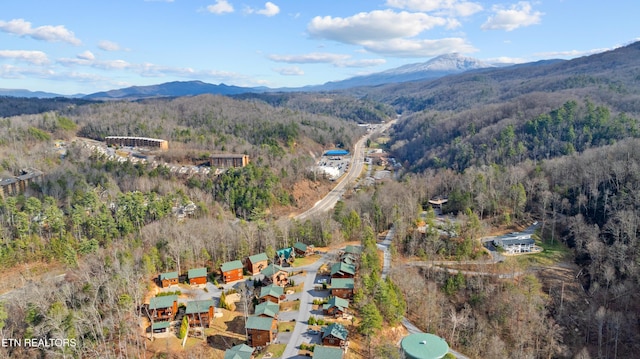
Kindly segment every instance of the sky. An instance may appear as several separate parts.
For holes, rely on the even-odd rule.
[[[519,63],[554,58],[570,59],[620,47],[640,39],[640,2],[625,0],[551,0],[529,1],[417,0],[147,0],[6,0],[0,2],[0,88],[50,92],[67,95],[176,81],[200,80],[209,83],[242,86],[295,87],[319,84],[382,71],[412,63],[424,62],[438,55],[457,53],[489,62]]]

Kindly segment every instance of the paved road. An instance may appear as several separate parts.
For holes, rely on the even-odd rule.
[[[352,156],[348,171],[341,177],[336,185],[324,198],[319,201],[310,209],[292,218],[302,220],[313,215],[326,212],[333,208],[337,202],[346,191],[348,185],[356,180],[360,175],[364,166],[364,152],[367,140],[374,134],[382,133],[391,127],[397,121],[394,119],[380,126],[374,131],[368,133],[358,140],[355,144],[352,152]]]
[[[307,334],[308,330],[308,321],[312,308],[313,299],[327,296],[327,292],[318,292],[314,290],[314,286],[318,270],[322,264],[327,263],[331,257],[331,253],[325,253],[320,259],[311,265],[300,267],[296,267],[295,270],[305,270],[306,274],[304,281],[304,286],[300,296],[300,306],[296,320],[296,324],[281,358],[285,359],[296,358],[306,358],[298,355],[298,347],[303,341],[307,343],[311,341],[311,337]]]

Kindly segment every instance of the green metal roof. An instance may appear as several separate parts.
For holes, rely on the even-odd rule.
[[[335,297],[331,297],[327,304],[324,304],[323,307],[324,310],[334,307],[336,307],[343,311],[348,308],[349,308],[349,301],[345,299],[338,297],[333,296]]]
[[[225,351],[224,359],[250,359],[252,354],[254,350],[253,348],[245,344],[240,344],[242,345],[237,345]]]
[[[248,329],[254,329],[259,330],[270,331],[272,327],[274,318],[259,317],[255,316],[250,316],[247,318],[246,327]]]
[[[272,318],[275,318],[279,312],[279,305],[270,301],[266,301],[255,306],[255,315],[258,316],[262,315],[266,315]]]
[[[344,352],[340,348],[324,346],[316,345],[313,352],[313,359],[343,359]]]
[[[362,248],[361,246],[347,245],[344,252],[354,254],[359,254],[362,252]]]
[[[346,340],[348,336],[348,330],[342,325],[338,323],[332,323],[332,324],[325,328],[324,328],[322,336],[323,339],[330,335],[342,340]]]
[[[203,267],[204,268],[200,268],[190,269],[188,272],[188,278],[205,277],[207,276],[207,269]]]
[[[154,322],[152,326],[152,330],[163,329],[167,328],[170,326],[170,322],[168,321],[164,321],[162,322]]]
[[[449,352],[449,347],[446,341],[442,338],[433,334],[427,333],[417,333],[415,334],[411,334],[402,339],[401,343],[401,347],[405,354],[407,359],[439,359],[445,356]]]
[[[160,273],[160,280],[171,279],[177,279],[178,277],[179,276],[177,271],[173,272]]]
[[[210,300],[204,300],[188,301],[186,307],[185,313],[188,314],[192,314],[208,312],[210,307],[214,307],[215,309],[215,304],[213,300],[209,299]]]
[[[352,278],[335,278],[331,279],[331,289],[354,289],[354,279]]]
[[[337,273],[345,273],[353,275],[355,275],[356,269],[354,265],[343,262],[336,262],[338,263],[334,263],[331,267],[331,275],[333,275]]]
[[[160,309],[172,307],[174,302],[178,300],[178,296],[176,295],[170,295],[168,296],[163,296],[155,297],[150,299],[149,309]]]
[[[260,272],[263,275],[267,277],[270,277],[280,271],[284,271],[282,267],[279,266],[272,263],[272,264],[269,265]]]
[[[268,261],[268,257],[267,257],[266,253],[261,253],[247,257],[251,263],[256,263],[262,261]]]
[[[308,247],[305,243],[299,242],[297,242],[292,246],[296,249],[300,250],[304,252],[306,252],[306,251]]]
[[[226,272],[229,271],[243,268],[243,265],[241,261],[239,260],[233,260],[235,261],[226,262],[221,265],[221,268],[222,272]]]
[[[260,291],[260,298],[269,295],[279,298],[280,296],[284,294],[284,290],[282,287],[274,285],[267,285],[269,286],[262,287]]]

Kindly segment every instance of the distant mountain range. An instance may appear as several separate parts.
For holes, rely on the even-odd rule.
[[[131,100],[147,98],[191,96],[203,94],[235,95],[245,93],[320,91],[330,91],[346,89],[354,87],[375,86],[384,84],[433,79],[449,75],[480,69],[489,68],[495,66],[473,58],[465,57],[456,54],[446,54],[422,63],[410,64],[381,72],[351,78],[340,81],[328,82],[324,84],[293,88],[241,87],[222,84],[217,85],[198,81],[178,81],[146,86],[136,86],[85,95],[66,96],[52,93],[21,90],[0,89],[0,96],[51,98],[56,97],[66,97],[81,98],[91,100],[104,100],[127,99]]]

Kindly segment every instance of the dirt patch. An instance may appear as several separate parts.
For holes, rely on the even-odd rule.
[[[0,281],[0,294],[3,294],[15,289],[24,287],[26,283],[31,282],[49,281],[53,279],[57,276],[63,275],[66,271],[62,264],[55,262],[31,262],[16,265],[10,268],[4,269],[0,271],[3,278],[12,278],[12,280]]]
[[[323,198],[335,185],[335,183],[327,181],[317,181],[315,182],[307,179],[303,179],[295,183],[290,193],[292,194],[295,201],[295,205],[278,207],[272,208],[272,214],[276,217],[281,217],[285,216],[292,217],[314,206],[316,202]]]

